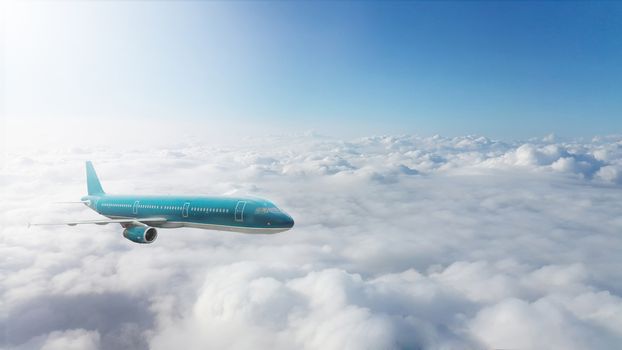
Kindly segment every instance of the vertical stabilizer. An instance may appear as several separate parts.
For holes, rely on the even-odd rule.
[[[97,175],[91,161],[87,161],[86,164],[87,187],[88,191],[88,195],[102,195],[106,193],[103,190]]]

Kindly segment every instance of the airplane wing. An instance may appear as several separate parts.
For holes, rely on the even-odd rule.
[[[66,225],[73,226],[83,224],[88,224],[105,225],[111,223],[127,224],[150,223],[163,223],[167,221],[165,218],[154,217],[152,218],[136,218],[114,219],[88,220],[82,220],[62,222],[48,223],[29,223],[28,226],[57,225]]]

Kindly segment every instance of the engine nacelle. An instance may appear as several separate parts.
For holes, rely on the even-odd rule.
[[[155,228],[146,226],[133,226],[126,228],[123,232],[123,236],[128,239],[136,243],[140,243],[145,244],[152,243],[157,237],[157,231]]]

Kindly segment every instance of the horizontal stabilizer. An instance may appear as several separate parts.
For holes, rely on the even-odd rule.
[[[89,204],[90,202],[90,200],[85,200],[83,201],[62,201],[52,202],[55,204]]]

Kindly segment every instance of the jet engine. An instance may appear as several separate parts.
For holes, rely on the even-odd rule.
[[[146,226],[132,226],[127,228],[123,232],[123,236],[128,239],[136,243],[146,244],[151,243],[157,238],[157,231],[155,228]]]

